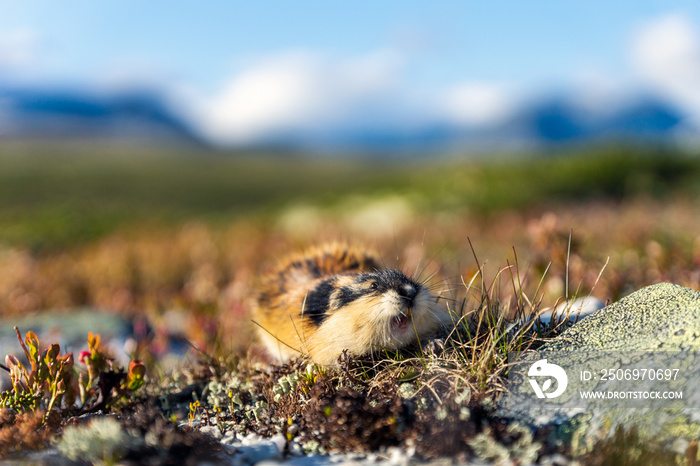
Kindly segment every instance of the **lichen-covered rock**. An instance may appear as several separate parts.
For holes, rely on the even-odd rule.
[[[538,354],[565,352],[574,355],[598,352],[602,353],[635,354],[666,352],[681,352],[692,360],[700,349],[700,292],[672,284],[663,283],[644,288],[582,320],[539,349]],[[684,393],[684,399],[653,409],[636,406],[623,408],[598,403],[591,409],[558,405],[554,402],[543,410],[543,403],[534,395],[518,398],[518,402],[513,403],[513,394],[499,400],[498,415],[532,426],[535,429],[547,428],[551,442],[568,445],[575,454],[586,453],[599,439],[611,436],[619,428],[634,429],[635,434],[683,454],[678,446],[700,438],[700,407],[692,393]],[[531,387],[523,383],[519,390],[522,394]],[[570,385],[572,379],[580,374],[569,374]],[[700,377],[686,372],[685,377]]]
[[[549,350],[598,350],[611,351],[700,350],[700,292],[668,283],[662,283],[644,288],[582,320],[564,332],[555,340],[546,345]]]

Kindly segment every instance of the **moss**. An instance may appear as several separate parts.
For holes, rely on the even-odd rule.
[[[94,418],[87,425],[77,426],[70,426],[65,429],[61,438],[58,442],[58,448],[61,453],[70,459],[103,464],[115,464],[125,455],[127,451],[141,444],[141,439],[124,431],[117,420],[107,417]]]

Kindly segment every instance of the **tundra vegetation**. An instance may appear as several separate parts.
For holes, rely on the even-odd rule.
[[[440,457],[536,460],[555,454],[578,458],[587,463],[683,461],[683,457],[639,440],[633,426],[603,438],[591,452],[573,452],[569,446],[549,441],[548,433],[502,422],[490,410],[503,389],[508,351],[539,346],[570,325],[561,317],[542,323],[537,314],[586,295],[610,303],[646,285],[666,281],[700,290],[700,158],[696,153],[667,148],[612,146],[538,154],[400,159],[389,157],[303,157],[297,154],[223,153],[201,150],[65,144],[55,145],[4,143],[0,150],[0,315],[6,324],[27,315],[90,307],[148,323],[148,332],[132,350],[129,367],[120,367],[92,332],[85,352],[74,355],[20,327],[16,351],[4,360],[12,384],[0,397],[0,454],[17,456],[54,446],[71,458],[110,463],[118,460],[204,458],[221,450],[221,445],[200,430],[213,425],[223,435],[283,435],[287,454],[379,451],[395,445],[426,459]],[[396,353],[380,350],[366,359],[342,357],[337,368],[324,368],[298,360],[283,366],[271,365],[255,341],[249,308],[258,277],[282,255],[309,245],[339,239],[369,246],[382,254],[382,260],[426,282],[455,316],[455,328],[441,339]],[[189,349],[178,364],[164,363],[175,343],[185,341]]]

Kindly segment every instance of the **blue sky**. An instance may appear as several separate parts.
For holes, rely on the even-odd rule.
[[[690,94],[697,69],[687,70],[683,63],[696,61],[700,70],[700,2],[642,1],[444,1],[245,1],[66,1],[0,0],[0,81],[74,85],[121,86],[143,83],[165,89],[213,138],[245,141],[279,129],[311,128],[322,122],[333,125],[351,124],[370,111],[378,119],[396,119],[396,124],[407,126],[438,114],[471,124],[508,113],[508,104],[530,95],[573,86],[607,89],[652,88],[679,101],[692,101],[700,116],[700,96]],[[670,51],[671,58],[643,52],[657,44]],[[655,68],[674,68],[665,76]]]

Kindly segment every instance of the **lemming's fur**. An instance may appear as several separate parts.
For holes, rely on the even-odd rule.
[[[448,312],[436,303],[436,299],[425,286],[412,280],[398,270],[383,269],[375,257],[367,252],[341,244],[330,244],[286,259],[271,273],[264,277],[257,303],[256,318],[260,328],[259,335],[270,354],[283,361],[300,354],[308,356],[317,364],[333,365],[344,350],[355,356],[367,355],[378,348],[399,349],[427,336],[452,322]]]

